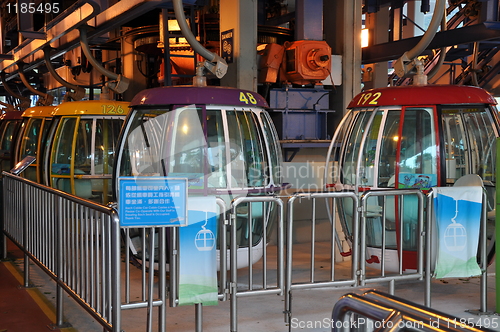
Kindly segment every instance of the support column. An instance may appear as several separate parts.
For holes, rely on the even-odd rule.
[[[221,80],[221,85],[234,87],[253,91],[257,91],[257,53],[256,49],[257,45],[257,0],[220,0],[220,29],[221,33],[229,30],[233,30],[233,44],[232,46],[233,62],[228,64],[228,69],[227,73]]]
[[[128,88],[123,94],[124,101],[128,101],[132,100],[133,96],[146,88],[145,78],[144,77],[139,70],[136,63],[136,57],[142,57],[146,58],[146,55],[140,53],[135,50],[134,45],[134,41],[133,37],[129,36],[130,37],[123,38],[121,44],[121,49],[122,71],[123,76],[130,79],[130,83]]]
[[[336,88],[336,92],[329,95],[331,108],[337,111],[335,117],[335,122],[338,123],[346,111],[346,107],[353,97],[361,91],[361,54],[362,0],[345,1],[343,0],[330,0],[324,2],[325,16],[324,20],[325,24],[325,39],[332,49],[332,54],[342,55],[342,84]],[[329,128],[333,125],[329,124],[328,132],[333,132],[334,128]]]
[[[389,6],[382,6],[378,12],[365,15],[365,28],[369,29],[370,39],[370,46],[383,43],[388,42],[388,24],[390,16]],[[388,82],[388,62],[382,62],[366,65],[364,68],[363,83],[364,81],[364,89],[378,88],[387,86]]]

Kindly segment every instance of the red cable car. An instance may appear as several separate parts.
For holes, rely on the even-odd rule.
[[[461,176],[468,174],[480,175],[488,197],[488,255],[490,260],[494,252],[496,139],[499,135],[499,124],[495,99],[483,89],[469,86],[438,86],[428,85],[391,87],[369,90],[359,94],[348,105],[349,110],[335,134],[327,159],[327,166],[332,167],[332,151],[336,141],[341,140],[338,156],[339,171],[327,178],[325,183],[335,183],[335,190],[346,190],[358,192],[374,189],[419,188],[423,190],[437,186],[441,187],[453,185]],[[411,201],[405,202],[404,213],[400,217],[393,197],[393,208],[386,207],[386,228],[382,229],[381,212],[382,204],[373,196],[368,203],[372,218],[367,224],[367,257],[381,256],[380,243],[383,231],[388,239],[388,246],[395,262],[399,262],[397,250],[403,245],[403,269],[416,269],[416,250],[418,232],[411,228],[417,221],[416,205],[411,206]],[[342,225],[348,239],[352,236],[352,206],[344,202],[340,207],[339,213]],[[406,228],[398,227],[404,224]]]

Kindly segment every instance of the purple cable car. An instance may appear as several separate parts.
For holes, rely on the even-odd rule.
[[[188,178],[188,197],[214,196],[223,199],[228,208],[232,199],[241,196],[260,195],[281,190],[283,185],[280,173],[281,165],[281,153],[276,131],[266,110],[267,104],[261,96],[254,92],[224,87],[175,86],[157,88],[145,90],[135,96],[131,103],[131,110],[124,126],[117,151],[114,184],[117,203],[121,192],[116,182],[119,177],[152,176]],[[259,203],[250,203],[251,207],[241,205],[240,210],[251,209],[253,219],[251,236],[245,212],[238,216],[238,265],[246,266],[260,259],[258,252],[263,250],[263,232],[269,231],[276,209]],[[138,260],[142,260],[140,231],[132,232],[130,236],[131,250]],[[251,263],[246,253],[250,244],[254,249]],[[269,220],[264,230],[260,220]]]

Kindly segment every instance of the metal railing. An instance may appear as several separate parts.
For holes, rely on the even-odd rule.
[[[273,196],[255,196],[253,197],[238,197],[232,201],[230,209],[231,222],[230,257],[230,277],[229,288],[231,296],[230,310],[230,331],[237,331],[237,318],[238,314],[237,301],[239,297],[243,297],[270,294],[282,295],[284,291],[284,220],[284,212],[283,203],[280,198]],[[238,283],[238,271],[243,269],[238,269],[238,217],[247,220],[246,228],[241,231],[248,233],[247,259],[249,263],[246,269],[248,273],[248,283],[245,287]],[[276,247],[277,253],[275,265],[270,265],[268,258],[268,235],[267,231],[273,209],[273,203],[277,211],[276,228],[277,226],[277,240]],[[262,263],[259,279],[261,283],[257,284],[254,277],[256,272],[253,265],[254,257],[261,255],[257,250],[262,250]],[[253,241],[254,228],[262,230],[262,237],[258,242],[262,244],[261,249],[257,246],[252,245],[257,241]],[[269,282],[270,273],[269,272],[273,267],[276,271],[276,279],[274,283]],[[254,218],[254,210],[258,208],[261,203],[262,218]],[[238,208],[245,204],[246,206],[246,211],[240,212]]]
[[[341,279],[336,277],[335,247],[340,246],[336,231],[336,218],[335,207],[338,199],[352,200],[352,206],[357,207],[359,203],[358,196],[352,192],[329,192],[327,193],[306,193],[296,194],[289,198],[288,202],[287,231],[287,246],[285,304],[284,312],[285,314],[285,322],[289,323],[291,319],[292,298],[291,294],[293,289],[309,289],[321,287],[335,287],[356,286],[358,282],[357,273],[358,265],[359,249],[358,237],[353,237],[351,268],[351,273],[350,277]],[[297,200],[311,200],[310,230],[311,240],[309,270],[309,280],[294,282],[293,277],[294,272],[293,267],[293,258],[294,242],[293,238],[294,230],[294,209]],[[326,205],[331,204],[332,209],[328,215],[330,225],[329,242],[330,245],[329,256],[330,269],[328,278],[318,279],[316,273],[316,232],[318,208],[317,199],[323,200],[327,200]],[[359,224],[358,208],[354,208],[352,215],[352,230],[354,234],[358,234]]]
[[[416,279],[425,281],[425,305],[430,307],[431,261],[431,248],[432,229],[424,225],[431,225],[432,205],[432,193],[427,196],[427,222],[424,222],[425,195],[419,190],[383,190],[366,192],[359,196],[353,192],[300,193],[288,197],[286,231],[284,224],[284,198],[273,196],[240,197],[233,200],[228,211],[222,198],[216,200],[220,212],[218,243],[220,256],[218,297],[220,301],[230,300],[230,331],[238,331],[238,298],[270,294],[284,296],[285,322],[290,323],[292,290],[322,287],[352,287],[378,282],[389,282],[390,294],[394,294],[394,281]],[[158,255],[155,260],[146,259],[142,262],[140,283],[131,284],[129,240],[124,241],[124,263],[121,262],[121,231],[125,239],[129,239],[128,228],[120,229],[117,213],[113,208],[100,205],[7,173],[3,173],[4,224],[3,233],[25,252],[25,285],[28,286],[30,258],[57,283],[56,324],[62,327],[63,289],[82,306],[108,331],[120,331],[122,310],[148,308],[147,331],[152,331],[152,309],[158,307],[158,329],[163,332],[166,327],[167,294],[172,308],[178,305],[178,258],[179,240],[176,228],[158,227],[141,229],[143,256],[156,251]],[[417,243],[413,246],[416,251],[417,267],[415,272],[404,271],[399,259],[397,272],[386,273],[385,251],[388,250],[384,231],[378,245],[381,252],[379,274],[374,276],[374,268],[367,274],[366,249],[372,244],[367,238],[367,223],[370,218],[379,220],[382,230],[387,229],[386,206],[390,205],[398,211],[401,228],[417,232]],[[296,225],[295,207],[306,202],[311,204],[311,215],[305,218],[310,231],[310,251],[306,280],[294,279],[294,250],[296,246],[293,236]],[[337,247],[341,247],[335,228],[339,215],[347,211],[335,211],[338,200],[351,203],[350,226],[352,245],[349,274],[338,277]],[[317,257],[319,241],[316,237],[319,220],[319,203],[324,201],[329,208],[327,220],[329,224],[328,242],[329,250],[322,252],[322,272],[317,271],[318,264]],[[486,312],[486,236],[481,237],[481,311]],[[403,202],[411,196],[418,212],[416,218],[407,227],[404,216],[407,205]],[[201,331],[202,314],[201,305],[196,305],[196,330]],[[483,205],[482,234],[486,234],[486,204]],[[131,301],[130,288],[141,294],[136,301]],[[374,214],[369,205],[374,201],[381,207]],[[276,238],[270,241],[271,219],[276,222],[272,229]],[[325,257],[329,255],[330,270],[323,268]],[[387,312],[375,313],[374,319]],[[125,264],[123,277],[120,264]],[[121,292],[125,295],[122,303]]]
[[[120,232],[118,216],[115,210],[65,193],[4,172],[3,177],[4,207],[4,233],[25,253],[24,266],[24,282],[27,287],[29,283],[29,258],[44,270],[57,283],[56,310],[56,326],[63,326],[63,289],[106,329],[112,331],[120,331]]]
[[[366,283],[384,282],[388,282],[391,289],[390,293],[394,295],[394,281],[404,279],[415,279],[422,280],[424,277],[424,248],[428,253],[431,247],[426,247],[424,242],[425,228],[424,206],[426,201],[425,196],[420,189],[395,189],[389,190],[368,191],[362,194],[360,200],[361,211],[360,242],[361,247],[359,260],[360,264],[360,285],[364,286]],[[377,255],[380,265],[380,274],[375,276],[368,276],[366,272],[367,262],[366,253],[368,247],[377,247],[380,252],[380,256]],[[368,219],[375,219],[380,221],[381,237],[380,243],[367,243],[367,223]],[[416,255],[416,265],[415,272],[407,272],[403,265],[404,259],[404,247],[409,244]],[[397,237],[391,248],[387,240],[387,230],[391,228],[388,224],[388,211],[394,214],[393,219],[399,221],[399,231],[393,226],[392,231]],[[386,270],[388,257],[386,256],[390,252],[394,253],[397,260],[397,268],[392,274],[388,275]],[[381,206],[380,210],[370,212],[368,206],[368,202],[372,197],[377,199],[375,206]],[[411,201],[410,204],[405,204],[406,200],[416,197],[417,201]],[[412,238],[416,239],[417,243],[408,243]],[[414,209],[405,215],[406,209],[410,210],[412,208]],[[393,249],[397,242],[398,244],[397,249]],[[397,210],[397,215],[393,212]],[[416,217],[414,214],[416,208]]]

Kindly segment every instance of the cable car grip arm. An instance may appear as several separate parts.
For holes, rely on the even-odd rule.
[[[431,42],[435,35],[439,26],[440,26],[444,13],[446,1],[444,0],[436,0],[434,11],[430,24],[428,28],[420,40],[415,47],[410,50],[406,52],[398,59],[394,62],[393,66],[397,76],[402,77],[411,72],[416,66],[414,62],[415,58],[421,54],[428,46]]]
[[[202,66],[212,73],[218,78],[222,78],[226,74],[228,66],[225,60],[215,53],[211,52],[201,45],[193,34],[188,25],[184,14],[184,10],[182,0],[172,0],[175,14],[177,20],[182,33],[188,42],[195,51],[207,61],[204,61]]]

